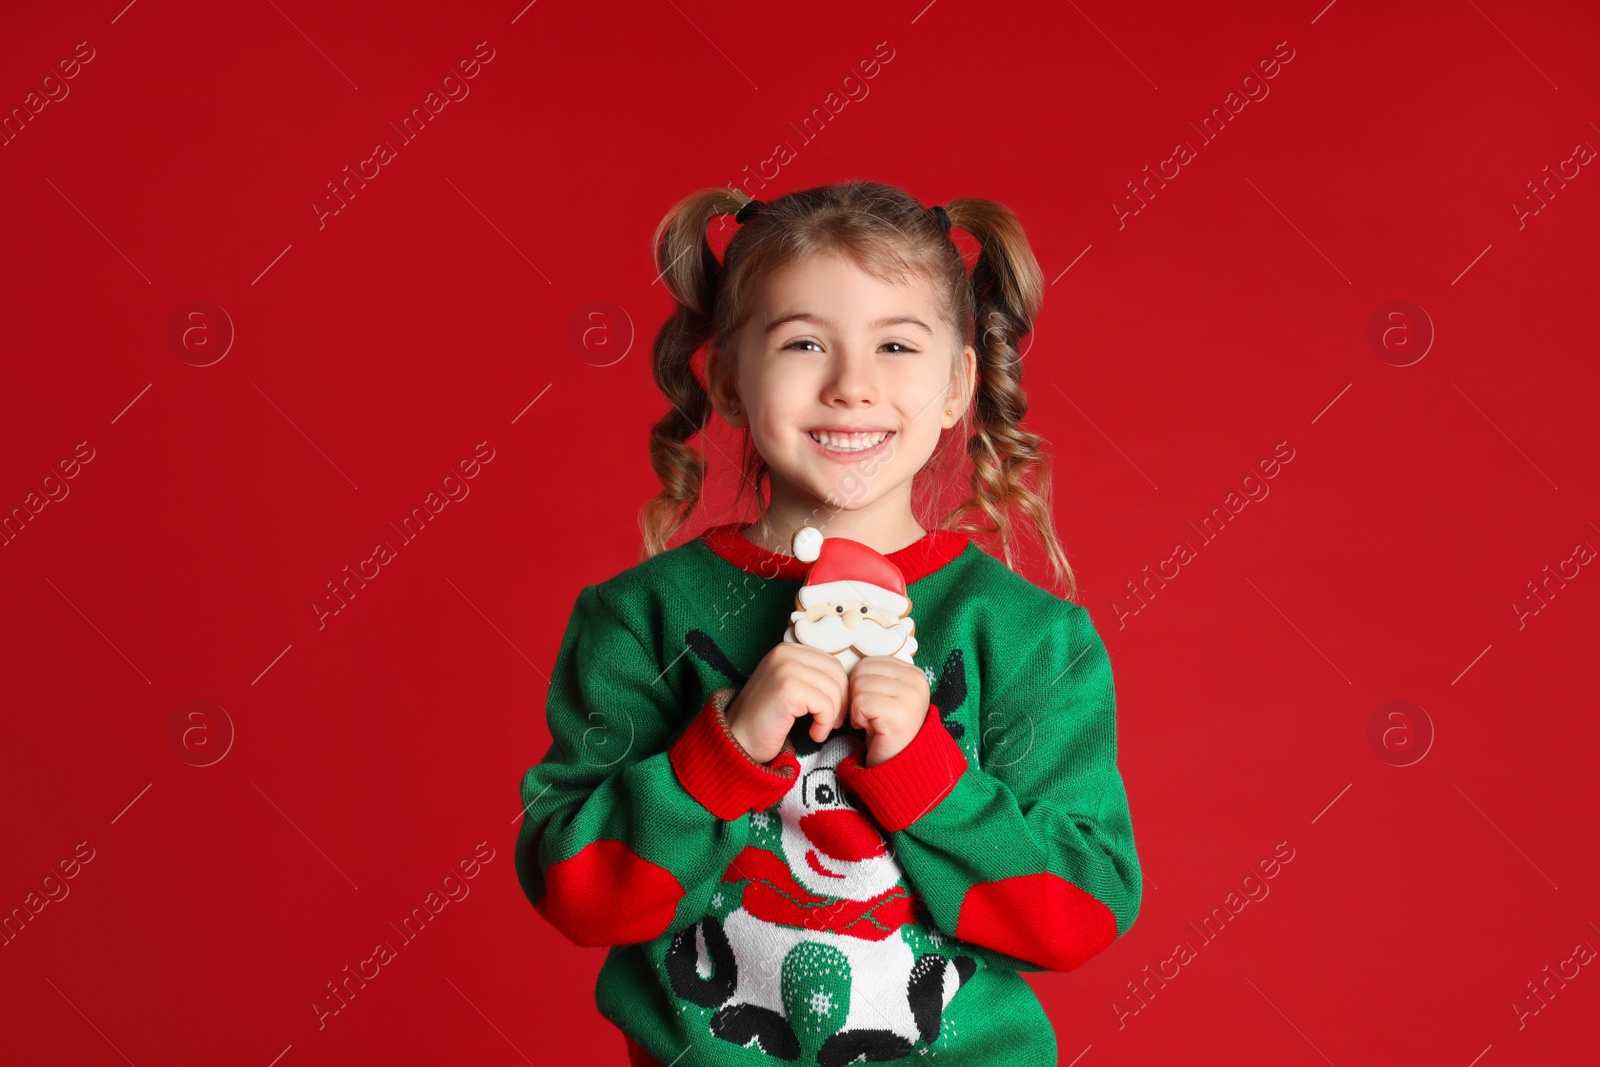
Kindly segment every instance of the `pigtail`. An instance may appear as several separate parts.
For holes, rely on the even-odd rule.
[[[1050,458],[1040,449],[1044,438],[1021,428],[1029,404],[1022,386],[1022,360],[1017,345],[1032,329],[1043,300],[1043,276],[1015,214],[1003,205],[984,198],[955,199],[945,206],[953,225],[970,233],[982,248],[969,274],[973,307],[973,344],[977,358],[977,381],[973,404],[973,430],[966,447],[973,464],[971,496],[951,512],[945,527],[975,533],[997,533],[1007,566],[1014,570],[1012,509],[1030,521],[1046,551],[1057,581],[1070,600],[1076,593],[1076,580],[1053,528]],[[989,523],[975,522],[980,513]]]
[[[672,536],[686,523],[700,501],[706,469],[705,457],[687,441],[705,427],[710,410],[709,395],[691,367],[694,354],[712,338],[714,305],[722,270],[706,236],[710,220],[738,208],[749,198],[727,188],[709,188],[687,196],[671,209],[657,228],[651,242],[660,278],[675,302],[675,312],[654,338],[652,366],[654,380],[671,407],[651,428],[650,463],[663,489],[640,509],[639,520],[643,541],[641,560],[663,552]]]

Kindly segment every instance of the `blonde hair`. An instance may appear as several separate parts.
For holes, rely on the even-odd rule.
[[[924,527],[998,536],[1006,567],[1015,570],[1013,512],[1032,526],[1068,599],[1076,595],[1076,579],[1055,533],[1051,512],[1050,460],[1039,437],[1020,426],[1027,409],[1018,342],[1031,331],[1043,297],[1042,274],[1015,214],[1001,203],[979,198],[956,199],[944,205],[952,224],[972,235],[981,249],[970,271],[936,214],[899,189],[875,182],[853,181],[798,191],[761,203],[729,242],[719,264],[706,237],[710,220],[735,212],[751,199],[741,191],[719,187],[703,189],[681,199],[658,224],[652,243],[660,276],[677,307],[653,341],[653,374],[671,409],[651,428],[650,461],[663,489],[639,511],[643,560],[662,552],[700,502],[707,462],[687,441],[705,429],[713,408],[691,361],[705,347],[717,348],[731,374],[732,340],[746,322],[762,278],[789,264],[819,253],[844,254],[871,275],[890,282],[921,276],[933,284],[940,313],[956,336],[956,358],[969,342],[977,353],[973,401],[913,481],[913,500],[937,494],[945,487],[944,467],[952,439],[964,440],[972,465],[970,497]],[[758,509],[769,470],[745,431],[741,486],[754,487]]]

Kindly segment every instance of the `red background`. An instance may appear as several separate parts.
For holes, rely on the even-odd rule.
[[[1600,938],[1594,841],[1597,578],[1583,566],[1538,607],[1526,585],[1599,544],[1593,359],[1600,180],[1589,164],[1521,224],[1512,203],[1580,143],[1600,147],[1592,5],[1565,3],[1051,5],[448,4],[111,3],[12,12],[0,37],[0,107],[10,114],[85,40],[95,57],[0,150],[6,229],[0,510],[71,490],[10,530],[0,554],[6,620],[3,910],[21,907],[82,841],[94,856],[0,951],[6,1058],[36,1063],[620,1063],[623,1041],[592,1005],[601,952],[569,945],[527,903],[511,868],[522,772],[546,751],[546,682],[576,591],[637,561],[636,509],[654,491],[646,429],[664,408],[649,375],[650,340],[669,310],[647,243],[667,207],[693,188],[737,181],[787,140],[797,153],[756,196],[857,177],[896,183],[926,204],[982,195],[1019,212],[1050,285],[1027,361],[1028,421],[1057,455],[1056,518],[1118,678],[1120,751],[1147,888],[1131,933],[1075,973],[1028,976],[1057,1026],[1062,1063],[1544,1064],[1593,1048],[1600,976],[1586,966],[1519,1027],[1526,984]],[[311,1004],[482,843],[494,851],[469,888],[320,1030]],[[322,628],[310,605],[484,441],[494,453],[455,501]],[[312,204],[483,41],[495,51],[469,87],[322,227]],[[1191,929],[1284,841],[1295,855],[1213,944]],[[1294,55],[1211,144],[1190,129],[1282,43]],[[1111,203],[1182,138],[1198,155],[1121,227]],[[1282,441],[1294,455],[1211,543],[1194,531]],[[809,143],[792,129],[882,43],[894,54]],[[1182,939],[1198,955],[1121,1025],[1112,1004]],[[1419,306],[1437,335],[1422,360],[1396,367],[1427,330],[1414,311],[1385,350],[1366,337],[1374,311],[1394,299]],[[1123,625],[1115,605],[1182,540],[1197,554]],[[220,361],[217,313],[175,347],[168,326],[192,299],[220,306],[236,335]],[[687,537],[727,514],[734,438],[713,435],[716,491]],[[1392,699],[1421,708],[1385,742],[1368,743],[1369,720]],[[588,350],[568,339],[585,303],[619,307]],[[193,700],[219,705],[184,744],[169,729]],[[93,453],[70,480],[46,481],[83,441]]]

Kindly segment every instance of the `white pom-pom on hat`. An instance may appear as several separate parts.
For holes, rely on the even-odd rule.
[[[824,539],[822,534],[814,528],[807,526],[796,529],[793,539],[794,556],[800,560],[807,562],[815,562],[819,557],[821,547]]]

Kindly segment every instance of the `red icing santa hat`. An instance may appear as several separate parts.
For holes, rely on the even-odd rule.
[[[802,609],[833,600],[859,600],[884,611],[896,620],[903,617],[911,607],[902,572],[882,554],[862,543],[841,537],[826,538],[814,527],[801,527],[794,533],[793,544],[795,558],[814,563],[798,596]]]

